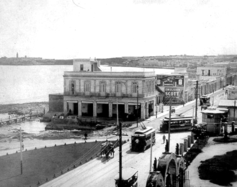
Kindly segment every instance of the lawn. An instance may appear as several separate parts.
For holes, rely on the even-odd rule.
[[[89,143],[81,143],[64,145],[32,150],[30,151],[25,150],[23,153],[23,173],[21,176],[20,157],[20,153],[17,153],[0,157],[0,187],[8,187],[37,186],[38,184],[42,184],[68,171],[73,169],[95,157],[98,152],[99,154],[101,142],[91,142]]]

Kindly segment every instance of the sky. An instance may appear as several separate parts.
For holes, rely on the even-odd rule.
[[[20,57],[41,57],[45,59],[101,58],[129,56],[189,55],[206,55],[237,54],[237,26],[236,22],[237,14],[236,8],[237,0],[0,0],[0,57],[15,57],[17,52]]]

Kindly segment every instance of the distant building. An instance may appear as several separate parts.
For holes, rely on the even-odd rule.
[[[199,76],[224,76],[224,78],[227,74],[227,67],[220,67],[216,66],[218,67],[212,66],[204,66],[202,67],[197,67],[197,72],[195,73]]]

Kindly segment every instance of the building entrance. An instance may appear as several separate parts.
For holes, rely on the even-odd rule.
[[[118,104],[118,108],[119,118],[123,118],[125,115],[125,109],[124,104]],[[117,116],[117,104],[113,104],[113,117],[116,118]]]
[[[149,102],[148,109],[148,111],[149,117],[154,115],[154,102],[152,101],[153,102]]]
[[[74,108],[73,113],[74,115],[78,115],[78,103],[73,103],[73,110]]]
[[[108,104],[97,104],[97,117],[109,117],[109,108]]]
[[[138,114],[138,118],[142,117],[141,116],[141,109],[140,105],[138,105],[138,109],[137,110],[137,105],[128,105],[128,113],[130,117],[132,117],[136,118]]]
[[[81,108],[82,112],[82,116],[91,116],[92,118],[93,114],[93,104],[91,103],[82,103],[82,107]]]

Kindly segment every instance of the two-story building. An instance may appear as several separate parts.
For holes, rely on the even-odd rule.
[[[116,117],[118,111],[119,116],[126,114],[131,114],[138,115],[142,120],[154,114],[155,106],[155,72],[151,69],[134,68],[122,67],[116,67],[100,66],[99,62],[94,60],[93,61],[85,59],[83,60],[79,59],[75,59],[73,63],[73,71],[68,71],[64,73],[64,86],[63,103],[64,113],[72,112],[71,113],[80,117],[86,116],[91,117],[104,117],[109,118]]]

